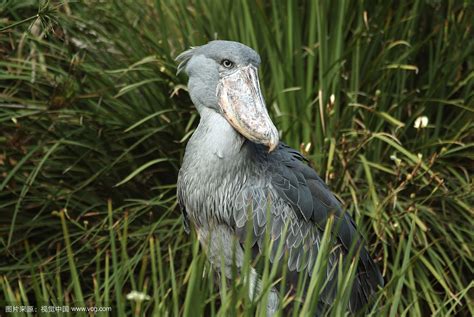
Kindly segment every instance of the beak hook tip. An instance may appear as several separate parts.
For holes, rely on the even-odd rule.
[[[270,153],[274,151],[278,145],[278,142],[275,143],[273,142],[269,144],[268,154],[269,153]]]

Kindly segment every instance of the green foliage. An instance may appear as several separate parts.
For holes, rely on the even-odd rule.
[[[40,3],[33,1],[5,1],[0,4],[0,267],[0,299],[19,305],[66,305],[113,306],[113,315],[263,315],[262,306],[250,300],[245,279],[229,285],[228,281],[217,281],[194,237],[184,234],[175,197],[175,180],[185,144],[199,120],[186,92],[184,76],[177,78],[174,57],[189,46],[203,44],[214,38],[242,41],[262,54],[261,79],[267,103],[285,142],[304,151],[345,205],[367,237],[371,252],[382,269],[386,283],[369,315],[473,315],[473,182],[473,43],[472,38],[473,7],[470,1],[418,1],[390,4],[385,1],[163,1],[157,0],[67,3]],[[330,315],[341,316],[349,292],[342,290]],[[275,280],[275,272],[267,266],[262,277],[266,292]],[[132,289],[149,294],[150,299],[142,301],[125,299]],[[305,315],[313,309],[311,300],[295,306],[295,314]],[[349,266],[339,288],[348,290],[353,272]],[[282,295],[282,306],[289,307],[299,300]],[[426,127],[414,128],[423,115],[429,120]],[[227,284],[219,290],[215,284]],[[266,302],[263,295],[256,302]]]

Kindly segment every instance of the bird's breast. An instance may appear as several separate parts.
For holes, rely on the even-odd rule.
[[[191,150],[185,157],[178,179],[178,194],[181,200],[184,204],[190,220],[198,227],[204,224],[208,225],[214,223],[230,223],[233,210],[239,207],[243,189],[250,185],[251,180],[255,178],[253,169],[249,162],[241,158],[231,156],[229,152],[217,149],[206,153],[198,153]]]

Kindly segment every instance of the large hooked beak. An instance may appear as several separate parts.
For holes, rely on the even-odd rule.
[[[231,125],[241,134],[250,141],[265,145],[269,148],[269,152],[274,150],[278,144],[279,140],[279,135],[277,130],[270,118],[260,89],[258,77],[257,69],[254,65],[249,65],[244,67],[240,67],[235,71],[230,74],[223,77],[219,80],[217,91],[218,102],[224,116]]]

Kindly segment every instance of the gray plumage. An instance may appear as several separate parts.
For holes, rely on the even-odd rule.
[[[263,245],[266,229],[271,230],[270,236],[277,246],[280,239],[284,239],[284,251],[289,253],[287,266],[290,272],[310,275],[317,256],[321,237],[329,215],[334,215],[338,225],[337,240],[329,258],[328,271],[320,274],[326,274],[328,284],[321,298],[323,304],[332,304],[337,276],[332,270],[341,255],[345,257],[352,246],[360,246],[359,264],[350,302],[350,311],[356,311],[366,304],[371,296],[383,282],[381,275],[365,248],[350,216],[343,211],[339,202],[301,154],[280,142],[270,153],[276,132],[270,131],[266,134],[253,134],[253,128],[241,112],[256,111],[253,107],[239,104],[241,98],[228,92],[229,87],[217,87],[233,73],[242,72],[242,78],[252,79],[249,74],[260,64],[260,58],[256,52],[241,43],[222,41],[214,41],[203,46],[189,50],[178,56],[179,71],[186,71],[189,77],[188,87],[191,98],[200,114],[200,122],[187,145],[183,163],[178,175],[178,200],[183,212],[186,228],[194,227],[213,265],[220,266],[215,257],[233,249],[229,237],[233,237],[241,250],[248,228],[249,220],[252,220],[252,246],[258,251]],[[253,120],[271,121],[262,109],[251,115]],[[227,111],[222,100],[230,100],[231,110],[237,109],[235,116]],[[259,104],[256,96],[250,95],[245,97],[246,102]],[[275,263],[281,263],[273,248],[270,260]],[[237,266],[242,266],[243,258],[236,256]],[[231,263],[226,263],[224,270],[228,270]],[[250,137],[244,137],[248,129]],[[287,227],[287,235],[282,233]],[[231,68],[224,66],[232,64]]]

